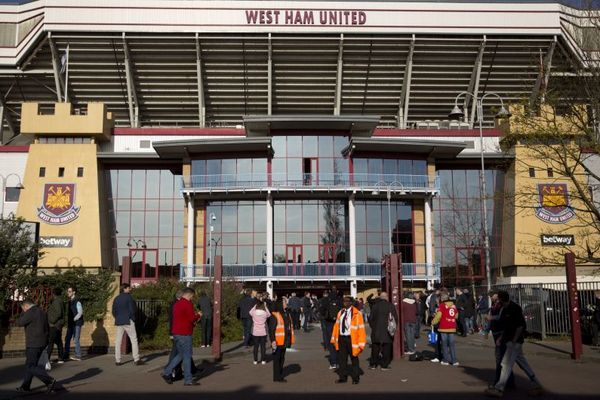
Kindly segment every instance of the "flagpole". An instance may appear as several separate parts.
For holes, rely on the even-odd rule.
[[[69,49],[70,44],[67,44],[66,51],[65,72],[65,85],[64,90],[65,94],[64,97],[64,102],[67,102],[68,96],[68,89],[69,69],[69,53],[70,47]]]

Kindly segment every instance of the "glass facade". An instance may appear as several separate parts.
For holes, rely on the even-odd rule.
[[[435,197],[433,201],[433,220],[435,240],[436,261],[441,263],[443,279],[447,279],[449,284],[455,284],[459,279],[470,278],[472,273],[475,280],[481,280],[485,276],[484,267],[485,261],[484,256],[485,252],[483,236],[482,209],[480,182],[480,169],[440,169],[439,173],[441,184],[440,195]],[[490,260],[492,269],[499,265],[501,234],[502,195],[504,187],[504,173],[499,170],[490,169],[485,171],[486,187],[488,234],[490,241]]]
[[[107,193],[109,221],[113,224],[112,247],[113,264],[120,266],[123,256],[132,256],[134,277],[142,272],[135,269],[142,266],[158,267],[163,275],[178,274],[178,267],[183,261],[183,229],[184,201],[180,193],[182,177],[174,175],[169,169],[135,169],[107,168],[104,172],[105,186]]]
[[[427,162],[423,159],[373,158],[365,158],[357,157],[353,159],[353,173],[355,181],[374,185],[380,182],[390,183],[396,181],[401,184],[411,184],[410,179],[407,175],[427,175]]]
[[[274,200],[274,263],[318,263],[349,262],[348,237],[347,203],[339,200]]]
[[[379,262],[383,259],[384,255],[389,253],[390,243],[393,243],[393,251],[401,253],[403,262],[410,263],[415,262],[414,257],[413,222],[412,204],[410,202],[394,201],[390,202],[391,220],[388,220],[388,206],[386,202],[374,201],[356,201],[355,205],[356,221],[357,263],[374,263]],[[391,229],[391,240],[389,233]]]
[[[206,205],[206,220],[205,241],[207,245],[205,253],[205,263],[209,265],[211,255],[222,255],[224,264],[264,264],[266,260],[266,225],[267,213],[265,201],[243,201],[211,202]],[[213,226],[211,251],[209,253],[210,225]],[[211,220],[213,214],[215,219]]]

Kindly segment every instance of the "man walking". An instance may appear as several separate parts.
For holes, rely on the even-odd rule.
[[[27,392],[31,391],[31,383],[34,376],[40,379],[46,386],[46,393],[51,393],[54,389],[56,383],[55,379],[48,375],[44,367],[37,364],[48,343],[48,321],[46,313],[32,301],[27,299],[20,304],[23,312],[16,321],[17,326],[24,327],[25,331],[26,347],[26,369],[23,382],[16,390],[20,392]]]
[[[212,316],[213,312],[212,307],[212,301],[205,292],[200,292],[198,303],[198,308],[201,312],[202,316],[200,320],[201,338],[201,347],[210,347],[212,343]]]
[[[407,292],[404,297],[402,304],[403,326],[406,346],[407,352],[406,350],[405,354],[410,355],[414,354],[416,347],[415,338],[416,334],[417,308],[413,293]]]
[[[311,299],[310,294],[309,292],[305,292],[305,295],[302,300],[302,306],[301,310],[304,318],[303,320],[303,324],[302,328],[304,332],[308,332],[308,326],[312,321],[312,303]]]
[[[398,315],[395,307],[389,301],[387,292],[381,292],[379,296],[379,300],[375,303],[371,311],[369,322],[371,329],[371,336],[372,348],[369,369],[376,369],[379,364],[382,371],[386,371],[390,369],[389,365],[392,359],[392,348],[393,338],[388,331],[389,318],[392,317],[398,327]]]
[[[341,310],[342,302],[338,296],[335,287],[333,287],[329,294],[322,299],[320,312],[324,319],[325,333],[327,337],[325,345],[326,345],[329,351],[329,369],[332,370],[338,368],[338,353],[335,345],[331,341],[335,323],[339,312]]]
[[[68,308],[67,330],[65,340],[65,348],[64,353],[65,361],[68,359],[75,361],[81,361],[82,357],[81,353],[80,340],[81,330],[84,322],[83,317],[83,307],[76,295],[77,294],[75,286],[70,286],[67,290],[67,295],[69,299]],[[74,340],[75,348],[75,356],[69,356],[70,352],[70,346],[71,340]]]
[[[176,366],[181,362],[183,363],[184,381],[184,386],[195,386],[200,384],[193,381],[193,376],[191,368],[192,358],[192,338],[194,322],[201,318],[201,311],[195,312],[192,301],[195,291],[188,287],[183,290],[182,297],[174,304],[172,312],[172,330],[176,353],[162,372],[162,377],[168,385],[173,383],[172,373]]]
[[[335,383],[346,383],[349,375],[352,377],[352,384],[358,384],[360,377],[359,355],[364,349],[366,345],[366,331],[362,314],[356,307],[352,306],[353,302],[353,298],[347,295],[343,300],[344,307],[338,314],[333,330],[331,341],[339,352],[338,356],[340,361],[340,365],[338,371],[339,378]],[[348,364],[348,358],[350,358],[351,364],[351,369]]]
[[[48,353],[48,358],[50,361],[54,346],[56,343],[58,355],[58,363],[62,365],[64,358],[64,350],[62,340],[62,330],[65,321],[64,310],[64,302],[62,298],[62,291],[59,287],[52,290],[53,297],[48,309],[47,315],[49,326],[49,339],[47,351]]]
[[[135,365],[143,365],[144,361],[140,360],[138,343],[135,325],[136,306],[135,301],[131,295],[131,286],[127,283],[121,284],[121,292],[114,300],[112,308],[112,314],[115,319],[116,330],[115,349],[115,362],[117,366],[122,365],[121,358],[121,346],[124,333],[126,333],[130,339],[132,347],[132,354]]]
[[[498,291],[498,300],[502,306],[502,310],[500,316],[500,323],[503,328],[502,336],[497,340],[497,345],[505,344],[505,350],[501,364],[501,372],[500,377],[496,385],[485,390],[486,395],[492,397],[502,397],[506,385],[516,362],[525,373],[533,384],[532,388],[529,392],[530,395],[541,395],[543,391],[542,387],[535,374],[524,355],[522,349],[526,324],[521,307],[517,304],[510,300],[508,292],[504,291]]]
[[[294,329],[299,331],[300,327],[300,315],[302,306],[302,302],[300,298],[299,299],[294,291],[288,301],[288,308],[290,309],[293,321]]]
[[[240,313],[240,317],[242,322],[243,328],[243,346],[249,347],[251,341],[252,323],[252,319],[250,315],[250,311],[256,304],[256,292],[246,289],[242,298],[239,304]]]
[[[457,318],[459,313],[455,304],[450,300],[447,292],[442,292],[440,296],[440,302],[438,310],[435,315],[431,325],[438,325],[439,323],[438,329],[441,339],[444,360],[440,362],[443,365],[451,365],[458,366],[459,364],[456,358],[455,345],[455,337],[457,326]]]

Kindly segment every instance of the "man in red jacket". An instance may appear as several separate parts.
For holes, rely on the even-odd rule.
[[[188,287],[183,290],[182,297],[174,304],[172,314],[172,332],[176,349],[176,354],[162,372],[162,378],[169,384],[173,384],[172,373],[174,368],[181,362],[183,363],[184,377],[184,386],[190,386],[199,385],[199,383],[193,381],[193,376],[191,371],[192,349],[192,338],[194,322],[201,318],[202,314],[200,311],[195,312],[192,301],[195,291]]]

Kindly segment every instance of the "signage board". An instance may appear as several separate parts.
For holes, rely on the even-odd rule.
[[[71,248],[73,245],[73,236],[40,236],[40,246],[47,248]]]
[[[563,235],[541,234],[541,242],[542,246],[571,246],[575,244],[574,235]]]

